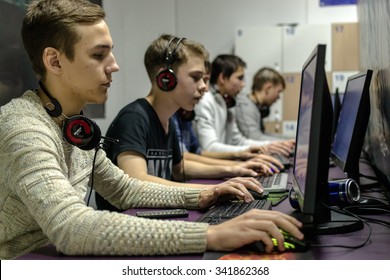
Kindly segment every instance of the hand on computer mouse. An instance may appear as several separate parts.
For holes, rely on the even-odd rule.
[[[308,250],[309,248],[309,244],[304,240],[300,240],[296,238],[295,238],[288,233],[284,232],[282,232],[283,236],[284,236],[284,240],[283,244],[285,249],[284,251],[280,251],[278,246],[278,242],[276,238],[272,238],[273,246],[274,244],[273,252],[304,252]],[[263,242],[261,241],[257,241],[243,247],[243,249],[260,253],[266,253],[265,247]]]
[[[243,247],[245,245],[260,241],[264,243],[266,252],[269,253],[274,250],[274,243],[272,240],[273,237],[277,242],[277,247],[279,251],[284,251],[284,237],[280,229],[291,234],[295,239],[302,240],[304,236],[299,229],[303,225],[299,221],[289,215],[276,211],[275,211],[253,209],[239,216],[217,225],[209,225],[207,232],[207,250],[224,251],[228,251]]]
[[[264,191],[262,192],[258,192],[251,189],[247,189],[250,194],[252,195],[255,200],[267,199],[266,198],[268,197],[269,193],[270,192]]]

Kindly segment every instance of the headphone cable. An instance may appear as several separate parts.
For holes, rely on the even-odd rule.
[[[93,191],[94,179],[94,174],[96,161],[97,155],[99,149],[104,149],[104,145],[107,144],[102,141],[96,146],[95,151],[92,165],[92,169],[90,177],[90,191],[88,195],[87,202],[87,206],[89,206],[90,199]],[[110,137],[101,136],[102,139],[108,141],[112,142],[115,144],[119,143],[119,139],[110,138]]]
[[[95,151],[92,165],[92,169],[90,179],[90,191],[88,195],[87,202],[87,206],[89,206],[91,195],[93,191],[94,177],[95,166],[96,162],[97,154],[99,149],[103,148],[103,143],[99,143],[99,144],[95,149]]]
[[[184,184],[186,180],[184,164],[184,145],[185,147],[184,141],[182,124],[182,120],[181,120],[180,116],[177,115],[176,118],[180,133],[177,135],[179,142],[181,153],[182,174],[183,176],[182,181]]]

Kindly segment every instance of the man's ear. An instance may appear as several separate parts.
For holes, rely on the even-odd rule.
[[[45,65],[46,69],[46,71],[51,72],[57,74],[61,72],[61,67],[59,59],[60,54],[58,50],[57,49],[50,47],[48,47],[44,49],[42,57],[44,65]]]
[[[217,84],[224,84],[226,79],[227,81],[228,79],[228,78],[224,76],[225,75],[221,72],[218,76],[217,80]]]
[[[272,82],[265,82],[265,84],[263,86],[263,90],[267,95],[268,93],[268,92],[273,86]]]

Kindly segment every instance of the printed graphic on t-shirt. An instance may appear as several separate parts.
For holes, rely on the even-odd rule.
[[[166,179],[171,180],[172,170],[172,150],[150,149],[148,150],[147,151],[147,162],[148,174],[151,175]]]

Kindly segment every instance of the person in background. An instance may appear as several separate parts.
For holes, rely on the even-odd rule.
[[[270,108],[279,98],[285,87],[285,79],[275,70],[268,67],[263,67],[257,71],[253,78],[252,88],[250,94],[241,93],[236,97],[237,104],[235,108],[236,117],[236,121],[239,129],[244,136],[252,139],[265,140],[279,140],[281,139],[274,135],[269,135],[264,132],[264,123],[263,119],[270,114]]]
[[[230,152],[248,150],[255,152],[269,153],[278,152],[288,156],[294,147],[294,141],[284,141],[256,140],[245,137],[239,130],[237,126],[234,108],[236,103],[235,98],[245,85],[244,79],[246,63],[238,56],[226,54],[227,55],[218,55],[212,62],[210,81],[210,91],[206,92],[201,100],[195,108],[196,116],[194,122],[195,131],[202,149],[209,151],[222,152]]]
[[[200,43],[166,34],[163,34],[152,42],[145,52],[144,63],[151,82],[151,90],[145,98],[139,98],[122,108],[109,127],[106,136],[115,139],[119,139],[119,143],[106,143],[106,151],[109,158],[128,175],[132,177],[157,183],[181,187],[204,188],[206,185],[188,182],[186,180],[204,178],[208,179],[241,176],[255,176],[259,173],[252,169],[261,169],[261,163],[253,162],[246,165],[212,165],[184,158],[182,156],[175,126],[171,117],[180,108],[190,112],[198,102],[206,88],[203,78],[205,71],[204,61],[208,56],[208,52]],[[100,195],[96,195],[96,204],[99,209],[117,210],[107,203]],[[260,186],[254,178],[247,178],[253,180],[253,188],[258,192],[262,192]],[[228,180],[225,184],[229,184]]]
[[[103,104],[107,99],[113,73],[118,71],[119,67],[112,52],[113,44],[102,8],[86,0],[35,0],[28,5],[21,32],[25,49],[41,86],[36,90],[28,90],[21,96],[12,100],[0,108],[0,222],[0,259],[12,259],[52,243],[57,251],[69,255],[158,255],[196,253],[212,250],[228,251],[260,239],[265,243],[269,252],[273,249],[271,237],[277,238],[280,249],[284,249],[280,228],[299,238],[304,238],[299,229],[301,223],[289,216],[275,211],[251,211],[227,222],[215,226],[197,222],[152,220],[106,211],[97,211],[87,205],[85,198],[89,186],[118,207],[125,209],[133,207],[206,209],[221,199],[236,197],[251,202],[251,197],[246,187],[255,184],[250,180],[241,178],[213,187],[197,188],[180,188],[140,180],[130,177],[112,163],[100,147],[101,132],[95,122],[81,115],[83,107],[90,103]]]
[[[174,121],[180,145],[181,151],[186,160],[192,160],[212,165],[239,165],[247,167],[257,168],[261,167],[260,171],[264,174],[271,174],[279,171],[283,166],[281,162],[275,158],[269,155],[256,153],[251,153],[250,149],[242,151],[228,152],[212,152],[201,149],[199,142],[192,126],[192,122],[195,116],[194,110],[188,111],[181,108],[172,116]],[[211,73],[211,63],[206,59],[205,64],[206,73],[203,75],[203,79],[206,85],[206,91],[208,91],[210,75]],[[253,162],[257,162],[259,164],[253,164]]]

